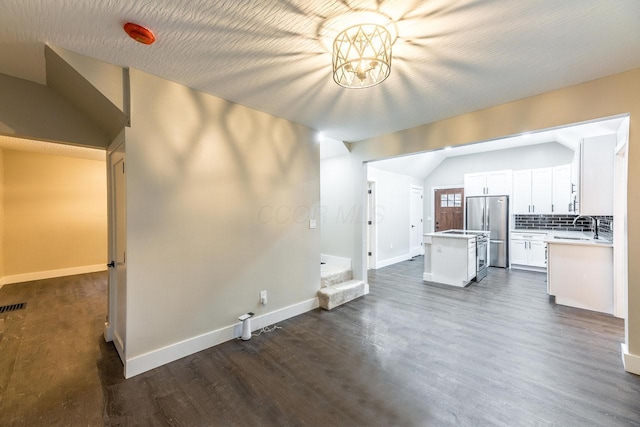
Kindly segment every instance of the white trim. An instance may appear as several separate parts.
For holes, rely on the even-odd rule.
[[[540,267],[521,264],[510,264],[509,268],[518,270],[522,270],[539,272],[546,273],[548,268],[544,267]]]
[[[410,253],[391,258],[386,259],[381,261],[377,261],[376,265],[377,269],[379,269],[385,267],[411,259],[412,257]]]
[[[364,295],[368,295],[370,290],[370,287],[368,283],[364,283]]]
[[[338,266],[343,266],[350,269],[352,268],[352,263],[350,258],[341,257],[330,255],[325,254],[321,254],[321,262]]]
[[[422,186],[418,186],[414,184],[410,184],[409,211],[409,250],[412,257],[415,256],[424,255],[423,239],[424,229],[424,189]],[[421,211],[420,220],[419,230],[420,250],[416,253],[412,252],[411,242],[412,232],[411,226],[412,206],[413,196],[414,190],[418,190],[418,191],[421,196],[421,206],[420,213]]]
[[[634,355],[629,353],[627,345],[623,342],[621,345],[622,360],[625,371],[638,375],[640,375],[640,356]]]
[[[370,269],[374,270],[378,268],[377,258],[378,254],[378,244],[377,211],[376,193],[377,181],[375,178],[368,178],[367,185],[367,199],[366,216],[365,221],[371,220],[371,229],[365,224],[365,234],[364,238],[365,244],[366,271]],[[371,196],[368,195],[368,191],[372,191]],[[372,252],[370,257],[367,252]]]
[[[169,345],[126,360],[125,365],[125,378],[130,378],[134,376],[182,358],[206,349],[240,337],[242,324],[239,322]],[[317,297],[261,315],[252,317],[252,330],[256,330],[299,315],[320,307]]]
[[[5,284],[10,284],[26,282],[30,281],[47,279],[68,276],[103,271],[107,270],[106,264],[95,264],[97,265],[92,265],[45,271],[35,272],[2,277],[2,282]]]

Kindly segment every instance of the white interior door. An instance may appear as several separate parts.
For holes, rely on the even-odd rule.
[[[423,231],[423,189],[419,187],[411,187],[410,220],[410,253],[412,257],[423,254],[422,239]]]
[[[111,207],[110,254],[111,258],[110,263],[109,288],[110,305],[109,320],[113,336],[113,341],[123,363],[125,362],[126,336],[126,208],[125,161],[124,144],[120,144],[117,148],[109,153],[109,158],[111,197],[110,203]]]

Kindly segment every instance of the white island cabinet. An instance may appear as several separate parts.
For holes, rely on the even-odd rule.
[[[476,277],[476,236],[472,235],[448,234],[444,232],[429,233],[424,235],[425,259],[423,279],[425,281],[434,282],[454,286],[463,287]]]

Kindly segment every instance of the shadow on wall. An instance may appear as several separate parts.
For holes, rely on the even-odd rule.
[[[133,272],[143,274],[145,279],[165,283],[163,290],[177,298],[198,301],[213,300],[229,309],[244,299],[258,302],[253,294],[258,286],[279,292],[272,301],[296,302],[313,297],[314,287],[319,289],[319,234],[309,230],[308,221],[319,205],[319,148],[310,129],[135,70],[132,74],[133,126],[127,133],[128,193],[128,231]],[[205,319],[210,313],[194,309],[184,316]],[[135,108],[141,98],[153,109]],[[178,283],[188,283],[189,295],[183,293]],[[142,254],[143,260],[134,266],[134,253]],[[244,310],[258,309],[253,305],[246,304]],[[230,315],[222,326],[232,323]],[[199,319],[192,324],[203,324]]]

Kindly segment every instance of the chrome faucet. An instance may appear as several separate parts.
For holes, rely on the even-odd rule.
[[[579,219],[583,217],[585,218],[589,218],[592,220],[592,224],[594,229],[594,239],[599,239],[598,228],[598,220],[597,218],[593,216],[584,215],[580,215],[575,218],[573,222],[573,226],[575,227],[576,223]]]

